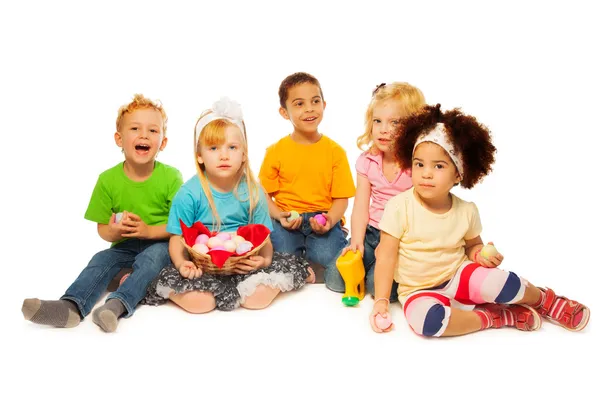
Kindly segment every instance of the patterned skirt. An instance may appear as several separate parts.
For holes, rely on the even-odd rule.
[[[178,294],[196,290],[210,293],[214,295],[217,309],[227,311],[237,308],[244,302],[245,298],[253,294],[257,286],[261,284],[278,289],[284,292],[299,289],[304,285],[309,275],[308,269],[310,265],[307,261],[294,255],[275,252],[270,266],[246,274],[220,275],[206,273],[195,279],[184,279],[172,264],[164,268],[149,286],[146,295],[140,304],[155,305],[165,304],[171,293]]]

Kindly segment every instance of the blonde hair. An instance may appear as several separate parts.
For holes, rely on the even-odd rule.
[[[116,121],[116,129],[119,133],[125,114],[130,113],[138,109],[142,109],[151,108],[155,110],[160,112],[163,122],[163,133],[166,137],[167,123],[168,118],[165,111],[160,101],[153,101],[147,98],[141,94],[135,94],[131,102],[127,104],[120,107],[118,113]]]
[[[208,200],[211,209],[213,220],[211,231],[219,231],[221,226],[221,220],[217,212],[216,207],[205,171],[205,166],[199,163],[197,158],[200,154],[201,146],[207,146],[222,145],[225,141],[225,128],[232,127],[240,128],[232,122],[225,119],[217,119],[208,123],[199,134],[200,138],[199,141],[194,128],[194,143],[195,149],[194,153],[196,168],[202,189]],[[237,173],[237,180],[234,189],[234,195],[241,201],[249,201],[249,216],[251,221],[254,210],[258,204],[260,187],[252,172],[249,163],[247,138],[245,133],[246,129],[244,122],[242,120],[243,132],[241,132],[242,140],[242,148],[245,156],[245,160]],[[245,180],[248,188],[247,199],[240,199],[238,192],[238,188],[243,179]],[[201,115],[196,122],[196,127],[201,118],[213,112],[209,109]]]
[[[376,105],[383,101],[394,100],[401,103],[403,118],[414,114],[425,106],[425,99],[423,93],[417,88],[407,83],[401,82],[393,82],[395,83],[381,85],[376,89],[368,106],[365,118],[365,131],[357,140],[357,145],[359,149],[364,151],[366,146],[371,153],[378,151],[372,142],[373,114],[373,110]]]

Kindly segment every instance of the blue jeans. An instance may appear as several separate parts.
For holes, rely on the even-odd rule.
[[[275,251],[293,254],[304,258],[311,262],[322,265],[325,269],[324,279],[326,287],[332,291],[344,293],[345,289],[345,284],[336,266],[336,262],[343,249],[347,244],[340,222],[335,225],[326,233],[322,235],[313,233],[308,219],[322,212],[302,213],[303,220],[301,226],[296,230],[291,231],[283,228],[278,220],[273,220],[273,225],[274,229],[271,238],[272,243]]]
[[[363,261],[366,277],[366,291],[373,296],[375,295],[374,282],[375,260],[375,250],[379,244],[380,240],[380,230],[370,225],[367,225],[364,242],[364,248]],[[390,296],[390,302],[394,302],[398,300],[398,284],[394,280]]]
[[[61,298],[74,302],[77,306],[82,317],[87,316],[98,300],[105,292],[109,284],[122,268],[132,267],[133,271],[130,275],[117,290],[109,295],[107,300],[114,298],[120,300],[126,309],[125,317],[131,316],[134,312],[136,306],[146,294],[147,287],[163,268],[171,262],[168,250],[168,242],[164,241],[142,240],[133,238],[120,243],[109,249],[101,251],[94,255],[87,266],[66,291]]]

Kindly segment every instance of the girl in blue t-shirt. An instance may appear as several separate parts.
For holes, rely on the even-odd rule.
[[[205,313],[217,308],[221,310],[231,310],[239,306],[252,309],[261,309],[267,307],[279,293],[300,288],[307,282],[314,281],[314,275],[307,262],[300,258],[289,254],[274,253],[270,240],[258,253],[235,264],[234,275],[218,275],[205,273],[192,262],[179,236],[182,232],[180,225],[180,220],[188,227],[199,221],[212,231],[234,232],[240,227],[250,224],[261,224],[272,230],[272,225],[263,191],[255,179],[249,165],[246,132],[240,107],[236,102],[223,98],[202,114],[195,126],[195,151],[198,174],[184,184],[173,199],[166,231],[172,233],[168,247],[173,264],[164,269],[150,286],[145,300],[145,304],[160,304],[169,299],[190,313]]]

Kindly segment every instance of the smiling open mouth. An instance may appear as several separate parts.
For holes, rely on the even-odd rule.
[[[150,146],[142,144],[139,144],[135,146],[135,150],[141,152],[146,152],[150,150]]]

